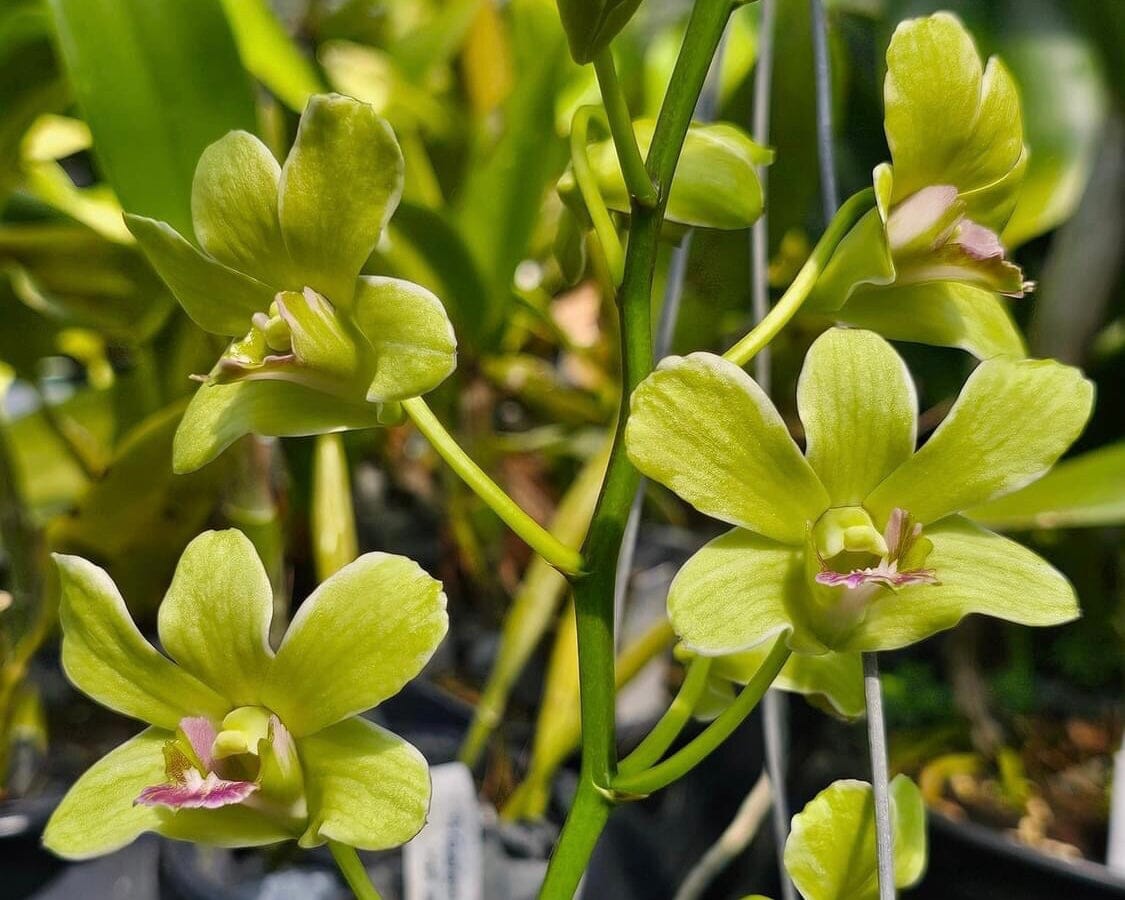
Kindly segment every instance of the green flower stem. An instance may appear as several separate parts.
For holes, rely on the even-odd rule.
[[[354,848],[335,841],[329,840],[328,845],[332,855],[341,873],[357,900],[381,900],[381,896],[371,882],[367,873]]]
[[[547,530],[537,523],[482,470],[468,456],[441,424],[422,398],[416,397],[402,401],[403,408],[415,425],[458,476],[522,539],[543,558],[565,574],[575,576],[583,570],[583,561],[580,553],[562,543]]]
[[[596,183],[590,167],[588,155],[588,139],[589,125],[592,119],[602,117],[602,111],[594,106],[583,106],[576,111],[572,121],[570,139],[571,158],[575,179],[601,245],[615,287],[621,284],[624,264],[624,252],[614,223]]]
[[[648,208],[656,207],[658,200],[656,186],[645,167],[633,129],[632,120],[616,70],[611,48],[608,44],[595,55],[593,62],[602,97],[609,126],[626,186],[630,194],[639,205]]]
[[[623,279],[617,297],[620,319],[623,379],[620,410],[607,474],[583,551],[587,573],[574,584],[579,658],[582,748],[582,769],[578,795],[550,864],[540,896],[549,900],[572,898],[608,812],[599,807],[597,797],[606,797],[617,766],[614,712],[614,591],[617,565],[628,513],[640,477],[624,453],[623,436],[631,393],[652,368],[651,294],[663,217],[671,182],[700,92],[734,5],[728,0],[697,0],[692,9],[681,49],[656,125],[645,166],[657,187],[659,199],[655,208],[645,208],[634,201]],[[592,824],[574,821],[588,816]]]
[[[625,796],[645,796],[670,784],[679,779],[701,762],[722,743],[755,708],[790,656],[786,635],[781,635],[775,642],[769,654],[753,677],[732,704],[696,738],[666,760],[640,773],[622,776],[614,780],[612,787],[614,793]]]
[[[669,708],[641,743],[619,764],[619,773],[623,776],[639,773],[658,762],[686,725],[706,688],[712,660],[706,657],[695,657],[689,665],[684,682]]]
[[[874,206],[874,191],[869,188],[855,194],[843,204],[787,290],[760,323],[724,354],[724,358],[743,366],[772,341],[797,312],[808,297],[836,248],[857,221]]]

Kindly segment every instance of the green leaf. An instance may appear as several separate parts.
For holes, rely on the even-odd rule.
[[[78,860],[99,856],[122,848],[147,831],[157,830],[160,817],[153,807],[133,804],[143,788],[166,781],[163,746],[172,736],[171,732],[149,727],[95,763],[74,783],[50,817],[43,834],[43,843],[48,850],[67,859]]]
[[[841,779],[823,791],[793,818],[791,834],[786,844],[784,858],[786,870],[805,900],[877,900],[879,893],[877,876],[873,793],[869,783]],[[898,888],[910,887],[922,877],[927,857],[924,807],[919,789],[906,776],[898,775],[890,785],[895,864],[895,883]]]
[[[273,611],[273,591],[266,572],[251,541],[238,530],[205,531],[186,547],[158,613],[159,638],[166,652],[185,669],[230,701],[231,706],[248,706],[260,703],[260,688],[273,656],[268,640]]]
[[[609,46],[612,40],[628,22],[640,5],[641,0],[557,0],[561,19],[566,33],[572,57],[580,64],[590,62],[599,51]]]
[[[834,506],[857,506],[885,477],[913,454],[916,441],[917,399],[914,384],[904,362],[885,340],[869,331],[833,329],[818,338],[807,353],[798,382],[797,403],[806,436],[806,458],[824,485]]]
[[[629,457],[642,473],[667,486],[703,513],[787,544],[803,544],[807,522],[815,521],[828,505],[827,493],[791,438],[786,425],[761,388],[741,368],[710,353],[695,353],[687,357],[668,357],[633,393],[625,437]]]
[[[1091,414],[1094,388],[1079,370],[1050,360],[1016,360],[1002,357],[983,362],[971,375],[947,417],[919,451],[881,483],[864,504],[878,518],[884,520],[896,506],[907,510],[924,524],[1022,487],[1045,473],[1077,438]]]
[[[991,57],[985,70],[971,37],[957,17],[945,12],[899,24],[887,49],[887,75],[884,85],[885,127],[895,171],[894,204],[929,185],[955,185],[961,194],[999,182],[1015,168],[1024,154],[1022,124],[1018,92],[1010,74],[999,60]],[[969,204],[968,218],[997,230],[1011,213],[999,197],[989,196],[989,203]]]
[[[192,210],[195,236],[206,253],[223,264],[277,289],[293,285],[286,276],[290,267],[278,217],[278,190],[281,168],[268,149],[258,138],[244,131],[232,131],[205,149],[195,170],[192,188]]]
[[[1011,530],[1081,527],[1122,524],[1125,520],[1125,442],[1119,442],[1064,461],[1041,479],[1016,492],[965,511],[967,516],[992,529]]]
[[[63,631],[62,666],[73,684],[96,701],[116,711],[172,731],[183,717],[205,715],[219,719],[229,710],[230,704],[222,697],[162,655],[144,639],[131,618],[117,589],[105,571],[78,557],[54,554],[60,577],[61,589],[60,620]]]
[[[276,291],[271,287],[204,255],[166,223],[140,216],[126,215],[126,222],[153,267],[170,288],[189,316],[204,330],[218,334],[233,336],[244,334],[249,328],[251,315],[268,309]]]
[[[374,706],[398,692],[403,685],[418,674],[446,633],[448,621],[441,585],[408,558],[380,553],[368,553],[346,566],[322,583],[298,610],[279,649],[262,692],[262,703],[276,712],[295,737],[300,738]]]
[[[440,300],[424,287],[396,278],[364,276],[358,282],[354,313],[357,323],[375,352],[375,373],[367,392],[367,399],[372,402],[398,401],[423,394],[435,388],[453,372],[456,366],[456,340],[451,323]]]
[[[1067,579],[1039,556],[1016,543],[987,531],[956,515],[925,529],[924,536],[934,544],[925,566],[934,570],[940,584],[905,587],[896,592],[882,591],[870,603],[864,623],[834,649],[856,651],[892,650],[910,645],[957,624],[970,613],[986,615],[1027,626],[1048,626],[1073,621],[1080,613],[1074,589]]]
[[[300,49],[273,13],[267,0],[221,0],[234,34],[240,56],[245,67],[274,94],[292,110],[299,112],[303,109],[310,95],[324,91],[324,84],[315,67]]]
[[[737,528],[711,541],[689,559],[673,580],[668,593],[668,614],[674,630],[689,650],[707,656],[720,656],[750,649],[792,628],[786,601],[788,595],[803,588],[803,551]]]
[[[362,850],[380,850],[398,846],[413,838],[425,823],[430,801],[430,777],[426,760],[416,748],[392,733],[360,718],[351,718],[299,740],[298,749],[305,773],[310,822],[299,843],[304,847],[316,846],[327,840],[334,840]]]
[[[839,322],[876,331],[887,338],[962,349],[982,359],[1003,355],[1020,357],[1027,353],[1024,341],[1008,310],[1007,301],[990,291],[971,285],[953,282],[931,282],[858,291],[834,317]]]
[[[191,472],[209,463],[240,437],[252,433],[265,436],[300,436],[376,426],[376,408],[369,403],[338,398],[299,384],[275,380],[259,380],[219,384],[203,384],[188,405],[175,438],[173,457],[174,470],[178,473]]]
[[[279,212],[285,243],[303,284],[315,288],[338,307],[349,307],[355,288],[355,280],[377,242],[400,197],[403,183],[403,158],[391,127],[367,104],[336,94],[311,97],[301,119],[295,143],[282,169]]]
[[[59,46],[80,108],[93,133],[95,153],[101,168],[127,211],[166,222],[182,234],[191,234],[190,190],[196,163],[204,148],[232,129],[253,130],[257,117],[250,88],[219,0],[49,0],[55,22]]]
[[[789,658],[771,687],[803,695],[816,705],[833,710],[839,715],[851,719],[863,716],[865,709],[862,662],[859,653],[828,652],[817,655],[794,653]],[[711,668],[711,676],[744,685],[749,682],[765,660],[771,648],[764,644],[749,650],[716,659]]]

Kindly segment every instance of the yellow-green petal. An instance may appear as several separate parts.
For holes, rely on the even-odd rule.
[[[166,781],[163,745],[174,736],[171,732],[156,728],[148,728],[94,763],[71,787],[47,823],[42,840],[48,850],[67,859],[78,860],[91,858],[115,851],[129,844],[144,832],[155,830],[160,822],[155,807],[133,804],[143,788]]]
[[[212,461],[238,438],[251,433],[267,436],[303,436],[377,426],[376,407],[358,398],[353,401],[327,394],[301,384],[276,380],[254,380],[220,384],[214,383],[201,385],[189,403],[176,434],[173,450],[173,465],[177,474],[193,471]]]
[[[933,547],[924,564],[935,572],[939,584],[910,586],[894,592],[882,590],[869,606],[865,620],[837,649],[855,651],[890,650],[908,646],[958,624],[967,614],[982,614],[1028,626],[1052,626],[1072,621],[1080,615],[1076,594],[1068,579],[1030,549],[975,525],[957,515],[924,530]]]
[[[274,297],[274,288],[205,255],[165,223],[149,218],[126,214],[126,224],[156,272],[169,287],[189,317],[205,330],[217,334],[232,336],[245,334],[254,313],[267,310]]]
[[[247,706],[259,703],[260,688],[273,656],[267,639],[273,611],[273,593],[270,581],[251,541],[237,529],[204,532],[188,544],[181,557],[158,614],[159,639],[166,652],[183,667],[230,701],[231,706]]]
[[[739,527],[710,542],[688,560],[673,580],[668,597],[668,613],[673,627],[687,649],[705,656],[719,656],[749,649],[793,628],[786,602],[787,593],[802,590],[802,550],[761,537]]]
[[[857,506],[886,477],[913,454],[916,440],[917,400],[914,384],[902,359],[886,341],[871,331],[831,329],[818,338],[809,350],[798,381],[797,402],[806,437],[806,458],[824,485],[834,506]]]
[[[244,131],[232,131],[205,149],[198,162],[193,179],[191,201],[194,230],[200,245],[209,255],[232,268],[278,288],[303,286],[291,284],[288,278],[290,266],[278,219],[278,190],[281,168],[267,147],[256,137]]]
[[[629,457],[642,473],[663,484],[705,514],[784,543],[802,544],[807,525],[828,506],[828,494],[792,439],[781,416],[758,385],[736,365],[710,353],[695,353],[687,357],[669,357],[634,391],[625,437]]]
[[[159,823],[155,830],[164,837],[212,846],[236,848],[267,845],[298,838],[302,821],[295,821],[272,815],[244,804],[237,804],[214,809],[200,809],[186,808],[175,810],[157,808]]]
[[[425,823],[430,801],[430,776],[426,760],[416,748],[398,736],[364,719],[350,718],[298,741],[298,749],[305,774],[309,811],[308,827],[300,839],[301,846],[311,847],[331,839],[364,850],[380,850],[399,846],[414,837]]]
[[[1027,355],[1024,341],[1008,310],[1008,301],[985,289],[957,282],[943,281],[859,290],[835,316],[839,322],[873,330],[892,340],[901,340],[962,349],[981,359],[1004,355],[1018,357]]]
[[[828,708],[843,717],[853,719],[862,716],[865,710],[862,661],[859,653],[839,653],[831,651],[817,655],[802,653],[792,653],[771,687],[803,695],[820,708]],[[768,656],[770,647],[764,644],[749,650],[716,659],[712,664],[711,676],[739,684],[747,684]]]
[[[417,284],[397,278],[366,276],[358,280],[354,312],[355,320],[374,351],[374,375],[367,392],[367,400],[374,402],[398,401],[427,393],[447,378],[456,367],[456,337],[444,306],[434,294]]]
[[[303,282],[328,298],[337,308],[351,304],[356,279],[402,195],[404,162],[391,126],[368,104],[336,94],[312,96],[300,120],[296,141],[282,169],[279,210],[281,229],[297,274]]]
[[[263,704],[275,711],[295,737],[305,736],[371,707],[396,693],[422,669],[447,631],[446,599],[440,584],[409,558],[382,553],[368,553],[342,568],[319,586],[298,610],[276,655],[262,694]]]
[[[1049,360],[1016,360],[1001,357],[983,362],[970,376],[951,411],[924,446],[874,490],[865,503],[873,515],[884,520],[896,506],[903,508],[924,524],[1015,490],[1043,475],[1078,437],[1091,413],[1094,388],[1078,369]]]
[[[54,554],[60,577],[60,619],[63,632],[62,667],[72,683],[94,700],[118,712],[172,731],[183,717],[203,715],[220,719],[231,707],[224,698],[156,650],[137,629],[116,586],[104,570],[79,557]]]

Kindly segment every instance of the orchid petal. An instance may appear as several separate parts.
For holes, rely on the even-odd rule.
[[[364,850],[380,850],[398,846],[413,838],[425,823],[430,801],[430,777],[426,760],[416,748],[398,736],[366,720],[351,718],[299,740],[299,753],[305,770],[309,812],[308,828],[298,842],[304,847],[316,846],[327,840],[334,840]]]
[[[987,359],[998,355],[1025,356],[1026,349],[1022,336],[1012,319],[1005,302],[990,291],[969,285],[952,282],[930,282],[857,292],[835,317],[839,322],[876,331],[887,338],[962,349],[981,359]]]
[[[200,244],[209,255],[232,268],[279,288],[296,286],[289,279],[290,265],[278,218],[278,186],[282,170],[269,149],[256,137],[244,131],[231,131],[203,151],[196,168],[192,186],[191,204],[194,228]]]
[[[823,272],[817,280],[804,307],[806,312],[831,312],[841,309],[863,286],[880,286],[889,284],[895,280],[896,271],[885,229],[885,222],[879,210],[871,210],[863,216],[842,240],[833,252]]]
[[[1043,475],[1078,437],[1091,413],[1094,388],[1077,369],[1049,360],[1017,360],[999,358],[983,362],[971,375],[947,417],[921,449],[874,490],[864,505],[878,519],[885,519],[895,507],[902,507],[924,524],[1020,488]]]
[[[43,844],[52,852],[67,859],[78,860],[99,856],[126,846],[143,833],[157,829],[160,820],[156,811],[149,807],[133,805],[134,798],[147,786],[164,778],[163,746],[171,737],[171,733],[155,728],[148,728],[94,763],[71,787],[49,820],[43,834]]]
[[[846,718],[854,719],[863,715],[865,708],[862,662],[859,654],[827,652],[817,655],[796,652],[790,656],[771,687],[806,696],[810,702],[822,708],[828,708]],[[750,650],[716,659],[711,668],[711,675],[739,684],[747,684],[765,660],[770,650],[769,645],[763,644]]]
[[[854,651],[892,650],[908,646],[955,625],[968,614],[978,613],[1029,626],[1059,625],[1077,618],[1080,614],[1074,589],[1064,576],[1029,549],[975,525],[957,515],[925,529],[925,534],[933,546],[925,564],[936,573],[939,584],[910,586],[893,591],[881,590],[870,604],[863,624],[835,649]]]
[[[339,570],[320,585],[299,609],[284,638],[262,690],[262,700],[298,739],[375,705],[396,693],[423,668],[446,633],[448,622],[441,585],[409,558],[381,553],[368,553]]]
[[[182,718],[201,715],[220,719],[231,706],[224,698],[161,654],[142,636],[130,616],[120,593],[104,570],[79,557],[54,554],[61,582],[60,618],[63,631],[62,666],[73,684],[96,701],[118,712],[174,732]]]
[[[359,279],[354,314],[357,323],[375,352],[375,373],[367,391],[367,400],[374,402],[397,401],[427,393],[447,378],[456,368],[456,338],[445,308],[436,296],[421,286],[400,279],[364,276]]]
[[[170,809],[165,807],[149,807],[158,817],[159,823],[155,830],[164,837],[211,846],[226,847],[249,847],[267,845],[294,839],[300,834],[300,822],[290,822],[242,803],[213,809],[199,808]]]
[[[668,596],[668,612],[673,628],[688,649],[705,656],[720,656],[749,649],[793,628],[785,600],[788,593],[801,590],[803,551],[737,528],[708,543],[685,563],[671,584]]]
[[[336,94],[312,96],[302,116],[294,145],[282,169],[279,208],[281,228],[289,254],[304,284],[326,296],[337,308],[350,306],[357,276],[374,248],[385,225],[397,205],[402,192],[405,163],[391,127],[368,104]]]
[[[156,272],[169,287],[187,314],[205,331],[230,336],[244,334],[254,313],[266,310],[272,302],[276,289],[203,254],[165,223],[150,218],[125,214],[126,224]]]
[[[267,639],[273,612],[273,593],[269,578],[251,541],[240,531],[233,529],[207,532],[196,537],[184,550],[158,614],[159,636],[165,651],[189,672],[227,698],[233,707],[259,703],[259,690],[273,655]]]
[[[815,520],[828,504],[826,491],[792,439],[783,420],[760,387],[736,365],[710,353],[695,353],[687,357],[668,357],[633,393],[625,437],[629,457],[641,472],[668,487],[705,514],[785,543],[802,544],[807,523]]]
[[[250,433],[269,436],[296,436],[326,433],[351,428],[373,427],[377,425],[375,407],[359,398],[354,401],[323,393],[301,384],[277,380],[257,380],[202,385],[188,405],[176,434],[173,451],[173,466],[177,473],[191,472],[210,462],[238,438]]]
[[[870,331],[831,329],[816,340],[808,352],[798,381],[797,402],[806,437],[806,457],[826,489],[833,506],[857,506],[880,482],[913,454],[916,440],[917,400],[913,382],[903,361],[887,342]]]

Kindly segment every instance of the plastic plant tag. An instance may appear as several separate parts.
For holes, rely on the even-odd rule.
[[[470,768],[462,763],[452,762],[431,767],[432,791],[428,822],[422,830],[403,850],[404,900],[485,900],[483,889],[483,827],[477,793]]]

